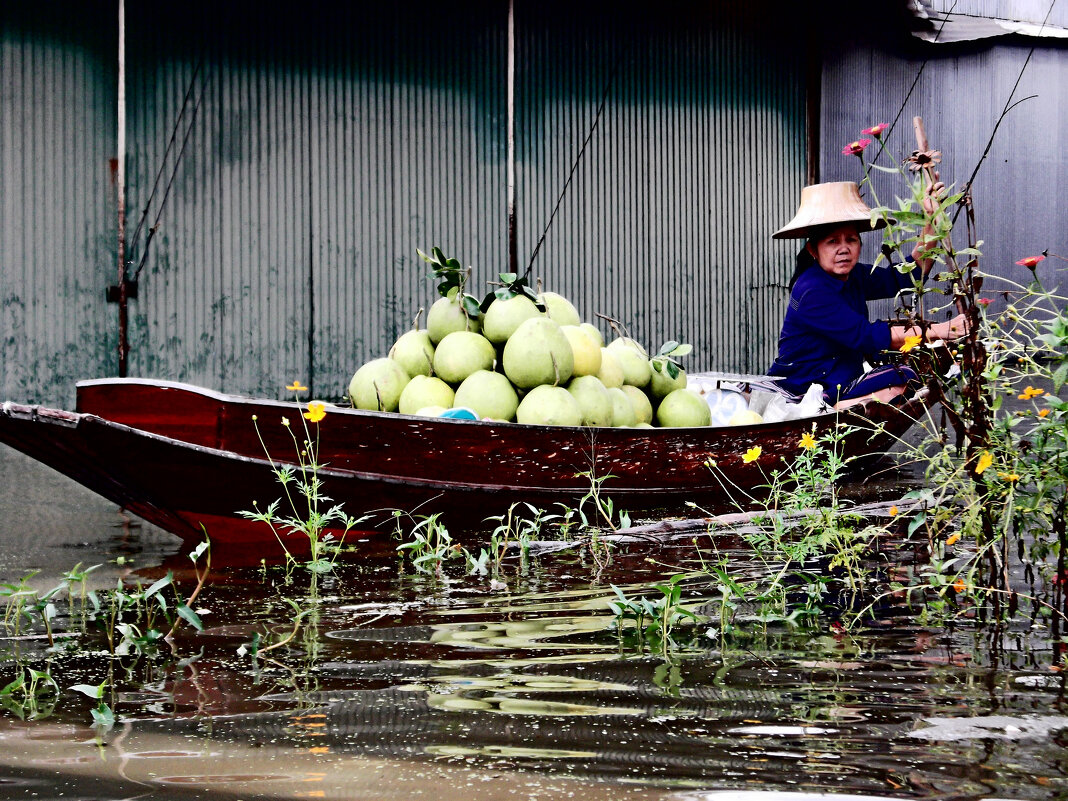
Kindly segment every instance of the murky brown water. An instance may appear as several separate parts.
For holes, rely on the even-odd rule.
[[[197,603],[207,630],[179,635],[174,654],[147,660],[48,649],[43,638],[0,641],[0,682],[8,681],[16,655],[35,668],[49,663],[63,684],[112,682],[118,723],[99,743],[89,724],[91,701],[66,689],[48,718],[30,723],[0,713],[0,798],[389,798],[657,798],[700,799],[786,797],[1043,798],[1068,797],[1068,757],[1059,676],[1049,670],[1050,654],[1026,628],[1001,634],[994,661],[989,643],[961,628],[923,626],[913,609],[887,602],[864,631],[840,632],[827,617],[806,630],[750,620],[725,652],[699,628],[686,638],[691,646],[666,658],[621,645],[608,610],[613,584],[631,595],[675,570],[695,568],[693,545],[685,538],[666,544],[643,543],[619,549],[604,571],[573,550],[509,559],[499,585],[450,561],[444,579],[432,580],[401,567],[389,540],[365,544],[313,589],[305,572],[213,564],[212,581]],[[0,582],[40,569],[34,585],[47,588],[76,563],[102,564],[91,585],[112,588],[120,575],[150,583],[170,569],[190,588],[188,551],[163,532],[125,520],[113,507],[8,449],[0,447]],[[294,627],[289,598],[307,612],[292,642],[254,661],[237,653],[258,632],[273,632],[276,640]],[[896,475],[855,494],[892,496],[914,477]],[[883,548],[888,562],[906,565],[916,557],[913,545],[894,541]],[[695,581],[686,585],[685,600],[711,603],[715,588]],[[740,550],[731,554],[742,568],[758,569]]]

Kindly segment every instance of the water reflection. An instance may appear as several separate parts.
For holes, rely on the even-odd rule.
[[[579,552],[563,551],[507,561],[500,585],[452,566],[443,579],[429,580],[398,565],[392,542],[368,543],[312,588],[305,572],[215,562],[212,579],[197,604],[207,625],[203,633],[181,632],[171,653],[111,660],[91,630],[83,640],[98,650],[87,653],[37,639],[0,642],[4,664],[49,665],[66,685],[112,681],[119,725],[97,744],[85,699],[65,691],[48,720],[31,723],[0,717],[0,796],[195,797],[208,791],[242,797],[405,798],[432,793],[441,799],[514,797],[761,798],[753,789],[794,793],[783,797],[1048,798],[1066,794],[1061,680],[1048,670],[1049,657],[1023,629],[998,633],[1000,656],[992,663],[989,644],[962,628],[924,627],[909,608],[889,598],[869,629],[850,633],[831,628],[826,618],[809,630],[743,617],[742,632],[725,648],[697,627],[683,649],[666,656],[621,645],[607,606],[614,585],[633,595],[665,575],[665,565],[699,565],[688,538],[660,546],[642,542],[618,550],[608,568],[600,571]],[[8,516],[4,576],[43,566],[54,572],[98,560],[108,565],[110,584],[123,572],[148,583],[172,568],[187,588],[193,580],[186,555],[163,535],[142,528],[124,531],[121,549],[113,537],[114,510],[93,500],[84,513],[72,510],[30,545]],[[238,652],[256,637],[275,642],[294,629],[294,606],[305,612],[291,642],[256,659]],[[917,557],[911,544],[883,543],[879,559],[901,567]],[[685,586],[685,599],[712,613],[715,590],[695,580]],[[743,572],[766,569],[738,549],[731,552]],[[45,479],[29,516],[59,491]],[[133,568],[112,563],[119,552],[131,554]],[[90,544],[70,552],[61,544],[70,539]],[[720,550],[738,548],[725,537]]]

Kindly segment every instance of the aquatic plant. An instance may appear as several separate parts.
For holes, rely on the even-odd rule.
[[[14,714],[21,720],[35,720],[45,718],[52,713],[60,693],[58,685],[49,672],[20,667],[15,678],[0,690],[0,706]]]
[[[622,642],[628,622],[636,636],[635,646],[640,652],[646,645],[663,655],[680,647],[673,636],[677,626],[686,621],[699,622],[702,618],[682,603],[682,590],[679,584],[689,577],[684,574],[676,574],[664,582],[655,584],[653,589],[661,595],[650,597],[639,595],[629,599],[617,586],[611,586],[616,598],[608,603],[613,615],[613,625]]]
[[[394,536],[402,541],[395,550],[403,556],[407,556],[413,566],[418,572],[430,574],[440,574],[442,562],[463,551],[461,546],[454,544],[451,535],[446,527],[441,521],[441,515],[437,513],[417,518],[399,511],[394,511]],[[406,518],[414,522],[407,529],[402,523]]]
[[[3,620],[3,626],[15,636],[20,636],[23,624],[33,620],[30,612],[34,607],[34,602],[37,598],[37,591],[30,586],[30,580],[41,571],[34,570],[22,576],[17,582],[11,582],[0,584],[0,598],[6,602]]]
[[[554,525],[562,520],[561,515],[551,513],[525,502],[517,502],[510,505],[507,511],[501,515],[488,517],[485,521],[496,524],[490,535],[490,546],[487,555],[493,566],[495,572],[498,571],[509,549],[514,546],[519,550],[521,560],[525,560],[529,554],[531,542],[541,537],[543,528]]]
[[[1030,279],[1012,280],[981,273],[970,198],[965,191],[931,195],[938,176],[926,147],[912,157],[886,165],[866,160],[873,149],[846,147],[865,164],[864,180],[886,225],[879,261],[915,247],[941,267],[933,277],[950,287],[915,285],[915,302],[899,309],[907,324],[918,326],[922,335],[897,359],[916,368],[944,411],[941,420],[930,414],[920,422],[925,434],[918,445],[903,444],[903,458],[922,464],[926,485],[903,498],[914,508],[902,516],[895,505],[887,522],[860,519],[841,503],[834,488],[845,467],[835,443],[839,430],[819,440],[807,434],[798,445],[803,451],[790,467],[770,473],[765,497],[743,499],[758,508],[751,525],[738,532],[768,569],[761,583],[734,581],[728,562],[720,562],[708,572],[732,607],[761,600],[772,605],[756,615],[759,621],[817,614],[840,585],[852,592],[852,602],[837,610],[846,624],[864,621],[877,604],[896,596],[918,605],[927,620],[964,615],[978,623],[1002,624],[1021,615],[1048,626],[1058,660],[1068,644],[1068,498],[1068,404],[1058,397],[1068,380],[1068,298],[1042,284],[1037,267],[1048,254],[1018,260]],[[892,580],[863,566],[872,546],[891,533],[926,540],[926,563]],[[963,312],[971,327],[952,347],[927,342],[931,316],[952,309]],[[879,205],[871,179],[872,172],[895,172],[909,188],[893,209]],[[968,246],[955,250],[951,236],[954,206],[968,215]],[[979,292],[994,294],[1004,306],[1000,310]],[[877,135],[879,157],[887,153],[883,139]],[[1023,564],[1023,571],[1009,569],[1014,561]],[[720,631],[728,631],[725,613]]]
[[[319,462],[321,423],[328,415],[326,404],[312,400],[298,419],[303,431],[299,438],[289,418],[283,415],[280,421],[292,440],[296,462],[276,461],[264,442],[257,415],[252,415],[252,422],[275,477],[282,489],[286,503],[285,511],[280,512],[282,500],[278,498],[262,510],[255,500],[253,510],[240,510],[240,516],[267,524],[284,551],[288,564],[296,560],[286,545],[285,537],[296,534],[306,537],[311,557],[303,564],[306,569],[315,573],[325,573],[331,571],[340,552],[340,544],[348,533],[365,518],[349,517],[341,504],[327,506],[331,500],[323,491],[323,482],[319,473],[326,467]],[[285,388],[295,393],[296,400],[308,388],[297,381]],[[314,436],[309,425],[314,426]]]
[[[973,204],[967,191],[942,197],[934,214],[922,218],[935,229],[937,240],[920,243],[943,268],[934,278],[948,283],[952,305],[970,321],[967,335],[953,344],[951,355],[924,344],[907,354],[906,360],[927,359],[920,367],[952,356],[954,368],[947,373],[927,370],[929,389],[940,402],[945,422],[925,420],[926,439],[908,453],[924,466],[928,489],[916,494],[927,503],[911,517],[907,530],[927,534],[932,561],[918,584],[942,599],[948,591],[970,603],[978,621],[1003,622],[1019,614],[1022,599],[1028,601],[1030,619],[1047,618],[1056,648],[1062,649],[1068,610],[1062,579],[1068,542],[1065,489],[1068,484],[1068,442],[1065,404],[1057,397],[1068,378],[1068,297],[1044,285],[1037,268],[1050,253],[1022,258],[1015,263],[1026,271],[1019,280],[985,273],[980,269],[981,241],[977,239]],[[900,202],[901,209],[876,209],[887,220],[885,253],[914,238],[902,234],[919,221],[913,208],[938,176],[933,167],[937,162],[921,136],[917,152],[895,166],[870,165],[879,170],[896,170],[911,186],[911,199]],[[967,221],[968,246],[955,250],[950,234],[955,218],[963,212]],[[916,286],[918,319],[923,326],[923,299],[940,289]],[[1013,582],[1010,563],[1014,558],[1026,563],[1025,582]]]
[[[81,684],[73,685],[68,689],[82,694],[97,702],[97,706],[90,710],[95,728],[106,730],[112,728],[116,720],[112,707],[105,701],[105,694],[110,683],[107,679],[97,685]]]

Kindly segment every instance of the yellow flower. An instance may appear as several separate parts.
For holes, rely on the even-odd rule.
[[[923,341],[923,337],[919,335],[911,335],[905,337],[905,340],[900,349],[901,352],[907,352],[919,345]]]
[[[975,469],[975,475],[981,475],[993,462],[993,455],[988,451],[984,451],[979,457]]]
[[[799,444],[801,448],[808,450],[813,449],[816,445],[816,440],[810,433],[806,432],[802,436]]]
[[[300,381],[298,380],[293,382],[293,384],[286,386],[286,389],[293,392],[304,392],[308,391],[308,387],[302,385]]]
[[[317,423],[326,416],[326,408],[324,403],[316,401],[308,403],[308,411],[304,412],[304,417],[313,423]]]
[[[1043,418],[1047,417],[1050,413],[1050,408],[1044,408],[1038,411],[1038,416]]]
[[[958,531],[948,537],[946,540],[946,545],[950,546],[954,544],[961,539],[961,535]]]
[[[889,511],[889,515],[892,517],[898,515],[899,511],[898,507],[895,505],[890,507]]]
[[[754,446],[745,453],[743,457],[743,463],[750,463],[756,461],[761,455],[763,449],[759,446]]]
[[[281,420],[281,424],[286,427],[290,427],[290,422],[288,418],[282,416]]]
[[[1018,481],[1020,477],[1017,473],[1008,473],[998,472],[998,477],[1011,483],[1014,483]]]
[[[1035,397],[1045,394],[1044,390],[1028,385],[1018,397],[1021,400],[1029,400]]]

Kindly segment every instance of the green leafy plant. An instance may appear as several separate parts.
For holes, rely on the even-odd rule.
[[[661,594],[650,598],[642,595],[629,598],[616,586],[612,586],[616,598],[608,603],[613,615],[613,625],[621,641],[628,624],[636,635],[638,648],[642,649],[646,645],[663,654],[679,646],[673,636],[677,627],[686,622],[698,622],[702,618],[682,604],[680,583],[688,577],[684,574],[677,574],[652,588]]]
[[[298,438],[288,417],[283,416],[280,421],[293,442],[295,464],[276,461],[265,444],[256,414],[252,416],[252,421],[276,479],[283,490],[287,511],[281,512],[282,499],[277,499],[261,511],[254,500],[254,509],[239,512],[240,516],[267,524],[287,556],[287,562],[295,561],[284,539],[295,534],[307,538],[311,557],[303,565],[312,573],[326,573],[331,571],[340,552],[340,545],[346,535],[363,520],[346,515],[342,504],[329,505],[332,499],[323,492],[323,483],[320,473],[326,467],[317,460],[320,448],[320,423],[327,415],[326,404],[312,400],[300,418],[303,436]],[[307,390],[299,381],[286,388],[295,392],[299,400],[299,393]],[[340,531],[340,536],[335,536],[331,529]],[[314,425],[314,436],[308,424]]]
[[[28,668],[20,668],[14,679],[0,690],[0,705],[17,716],[20,720],[35,720],[45,718],[52,713],[59,695],[59,687],[49,672]]]
[[[96,708],[90,709],[94,726],[105,731],[110,729],[114,726],[116,719],[113,710],[105,701],[105,696],[109,683],[105,681],[97,685],[79,684],[71,686],[70,690],[80,693],[97,702]]]
[[[692,352],[692,345],[671,340],[663,344],[656,355],[650,359],[651,368],[659,372],[664,372],[673,380],[678,378],[681,369],[677,359],[687,355]]]
[[[464,268],[456,258],[447,258],[440,248],[435,245],[430,256],[417,248],[417,253],[432,268],[429,277],[438,281],[437,290],[442,297],[458,300],[469,319],[477,319],[481,313],[479,301],[464,291],[471,274],[471,267]]]
[[[32,622],[37,598],[37,592],[29,583],[40,571],[34,570],[21,577],[18,581],[0,584],[0,598],[6,602],[3,620],[4,627],[16,637],[22,634],[24,625]]]
[[[500,284],[485,295],[479,306],[480,312],[485,313],[495,299],[506,300],[521,295],[525,296],[533,302],[539,311],[545,312],[545,307],[539,298],[537,292],[528,284],[525,276],[520,276],[515,273],[508,272],[499,274]]]
[[[497,522],[491,534],[488,556],[496,571],[501,564],[511,546],[518,547],[521,557],[525,559],[530,549],[530,542],[542,536],[543,527],[553,525],[560,519],[559,515],[551,514],[526,502],[518,502],[510,505],[508,510],[504,514],[487,518],[487,522]]]
[[[460,553],[462,547],[454,544],[450,533],[441,521],[439,513],[417,519],[406,531],[402,523],[405,516],[402,512],[394,512],[395,536],[402,541],[396,550],[408,559],[418,572],[439,575],[443,562]]]

